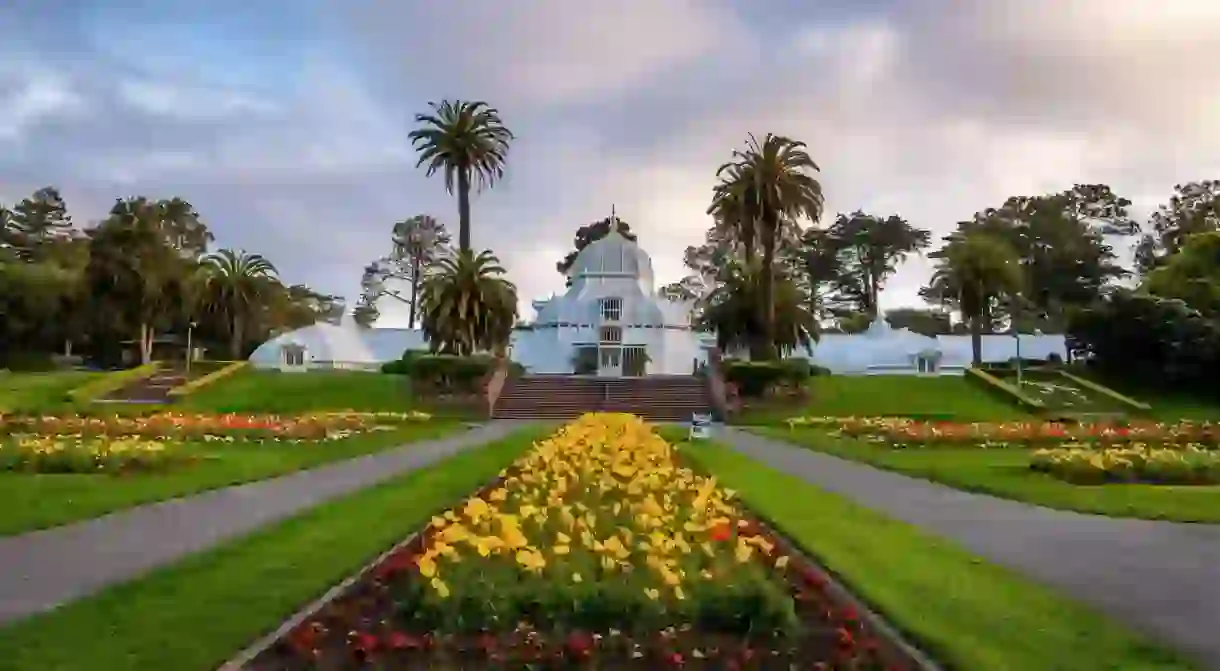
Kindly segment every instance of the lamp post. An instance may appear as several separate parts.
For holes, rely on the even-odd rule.
[[[193,328],[198,324],[194,321],[188,322],[188,327],[186,349],[186,372],[189,376],[193,355],[193,347],[192,342]]]

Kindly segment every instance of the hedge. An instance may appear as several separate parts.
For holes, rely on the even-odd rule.
[[[461,356],[444,354],[433,354],[409,349],[399,360],[386,363],[382,367],[382,373],[409,376],[416,387],[449,393],[477,393],[481,391],[481,383],[496,365],[497,359],[490,355]],[[511,374],[520,374],[524,369],[520,364],[510,363]]]
[[[825,369],[813,366],[805,359],[791,358],[778,361],[746,361],[730,359],[724,361],[721,366],[726,382],[736,385],[739,395],[747,397],[757,397],[766,395],[770,390],[777,386],[803,387],[811,375],[824,374]]]

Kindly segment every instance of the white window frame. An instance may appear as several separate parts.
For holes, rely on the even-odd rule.
[[[622,298],[616,297],[602,298],[599,302],[600,313],[603,321],[609,321],[616,322],[621,320],[622,314]]]
[[[601,326],[599,329],[599,343],[621,344],[622,340],[622,328],[618,326]]]

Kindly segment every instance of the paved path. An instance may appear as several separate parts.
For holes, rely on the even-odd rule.
[[[723,439],[737,450],[820,487],[845,496],[869,508],[952,539],[977,554],[1030,576],[1196,657],[1212,668],[1220,669],[1220,526],[1110,518],[1048,509],[961,491],[731,429],[723,430]]]
[[[415,442],[406,446],[275,478],[119,511],[102,517],[16,536],[0,538],[0,622],[44,611],[113,583],[123,581],[155,568],[337,497],[440,460],[459,451],[497,439],[525,423],[509,421],[497,421],[438,440]]]

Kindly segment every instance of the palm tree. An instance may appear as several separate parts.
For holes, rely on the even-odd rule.
[[[433,111],[429,114],[416,114],[415,121],[423,125],[408,136],[419,154],[418,166],[427,165],[426,175],[431,176],[443,170],[446,190],[451,194],[457,189],[459,212],[459,249],[465,251],[470,250],[470,191],[473,180],[480,190],[490,187],[503,176],[509,146],[514,136],[502,123],[498,110],[481,101],[445,101],[429,104]]]
[[[517,297],[515,285],[502,277],[505,272],[498,259],[489,249],[476,255],[469,250],[462,250],[455,255],[440,259],[424,282],[422,296],[422,327],[433,351],[469,356],[478,351],[499,351],[508,343],[517,313]]]
[[[226,249],[222,249],[217,252],[207,255],[201,260],[204,277],[204,292],[208,305],[223,315],[228,324],[230,339],[230,356],[235,360],[241,359],[245,337],[245,326],[266,303],[277,280],[277,272],[273,264],[261,255]]]
[[[774,265],[776,249],[785,231],[803,217],[816,222],[821,216],[824,200],[820,183],[810,173],[820,170],[807,152],[805,143],[768,133],[761,142],[751,134],[744,150],[735,150],[731,161],[721,166],[716,173],[720,181],[714,188],[713,198],[709,213],[737,221],[740,239],[750,248],[756,240],[762,251],[762,270],[759,297],[763,313],[761,321],[763,329],[758,352],[751,353],[765,359],[775,358],[775,332]]]
[[[929,285],[933,293],[947,298],[957,306],[963,318],[969,322],[972,346],[972,360],[975,367],[981,364],[981,335],[985,324],[990,323],[993,305],[1002,297],[1015,295],[1022,287],[1022,274],[1018,256],[1008,243],[994,235],[980,231],[951,235],[945,247],[929,256],[939,262]]]
[[[761,284],[756,276],[762,271],[756,264],[752,266],[731,263],[721,274],[720,282],[704,303],[697,327],[717,332],[718,347],[725,352],[742,347],[754,347],[761,338],[762,327],[756,307]],[[818,338],[818,323],[806,306],[804,298],[798,287],[786,273],[778,273],[775,285],[776,320],[773,347],[785,354],[801,346],[809,351],[811,346]]]

